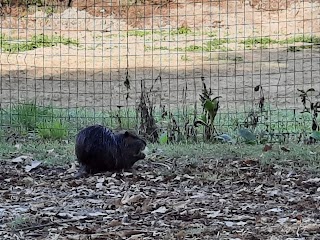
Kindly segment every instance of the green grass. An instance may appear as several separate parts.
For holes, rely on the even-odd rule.
[[[171,30],[170,33],[172,35],[186,35],[192,33],[192,30],[190,28],[186,27],[180,27],[175,30]]]
[[[263,165],[274,164],[281,167],[305,170],[303,169],[319,172],[320,168],[320,152],[319,144],[311,145],[303,145],[292,143],[284,144],[274,144],[271,151],[263,152],[264,145],[250,145],[241,143],[236,145],[218,143],[214,144],[204,143],[193,143],[191,144],[181,143],[175,144],[148,144],[150,151],[159,152],[160,156],[177,159],[177,161],[184,161],[186,164],[191,162],[199,165],[205,159],[219,160],[236,158],[247,159],[258,159]],[[0,141],[0,160],[12,159],[12,156],[31,155],[36,159],[42,162],[46,165],[53,166],[60,166],[71,163],[75,161],[74,148],[75,139],[73,138],[66,142],[47,140],[35,141],[25,139],[18,150],[13,144],[7,142],[2,139]],[[15,228],[25,222],[18,219],[14,223]],[[291,151],[288,152],[281,150],[282,145]],[[157,158],[153,161],[158,161]]]
[[[135,109],[123,110],[117,110],[102,112],[98,112],[91,109],[82,108],[70,109],[56,109],[52,107],[37,106],[34,101],[27,101],[27,102],[14,105],[10,108],[5,109],[1,111],[1,126],[10,126],[11,129],[24,135],[32,132],[36,133],[38,137],[45,139],[65,139],[69,136],[75,134],[79,126],[82,127],[88,125],[97,123],[112,127],[113,128],[125,128],[134,129],[137,125],[136,114]]]
[[[148,45],[144,45],[144,51],[151,51],[152,49],[152,47]]]
[[[17,149],[15,146],[17,144],[5,142],[3,139],[0,142],[0,149],[2,150],[0,153],[0,159],[3,160],[12,159],[12,156],[16,156],[16,157],[24,155],[32,155],[33,158],[42,162],[49,165],[60,165],[67,164],[74,161],[75,158],[74,153],[74,136],[68,141],[62,141],[46,139],[47,140],[29,140],[26,138],[20,140],[23,140],[20,145],[21,147]]]
[[[226,51],[230,50],[230,49],[222,45],[223,44],[227,42],[224,41],[210,41],[206,43],[206,45],[205,50],[209,52],[215,51],[218,50],[222,51]]]
[[[9,110],[11,114],[11,124],[14,126],[20,127],[26,130],[27,131],[32,130],[36,128],[38,122],[44,119],[52,119],[54,118],[53,109],[49,107],[40,107],[38,106],[34,103],[30,101],[22,104],[18,104],[14,105],[12,109]]]
[[[250,38],[240,41],[240,43],[247,45],[266,44],[278,43],[279,41],[271,39],[272,38],[266,37],[257,37],[255,38]]]
[[[320,42],[320,37],[316,36],[301,35],[297,35],[297,36],[292,37],[282,40],[273,39],[269,37],[262,37],[248,38],[240,41],[240,43],[245,45],[246,48],[251,48],[254,46],[259,46],[262,48],[268,48],[268,45],[273,44],[278,44],[283,45],[287,44],[300,43],[312,43],[319,44]]]
[[[55,120],[60,116],[56,112],[52,107],[41,107],[30,101],[25,103],[19,104],[14,105],[11,109],[6,110],[3,114],[3,123],[7,125],[11,125],[15,129],[25,134],[29,132],[36,132],[40,138],[61,139],[66,138],[68,134],[67,128],[67,124],[63,121]]]
[[[66,38],[61,36],[56,35],[52,36],[49,36],[41,34],[33,36],[30,40],[23,40],[13,39],[2,34],[1,36],[0,34],[0,47],[2,51],[6,52],[15,53],[27,51],[32,50],[43,47],[50,47],[55,46],[59,44],[68,45],[73,45],[77,46],[79,45],[78,41],[70,38]]]
[[[181,48],[177,49],[178,50],[183,50],[187,52],[200,52],[206,50],[201,46],[195,45],[191,45],[184,48],[185,49]]]
[[[38,106],[31,102],[26,102],[2,111],[2,125],[14,126],[7,131],[5,127],[1,129],[0,148],[0,159],[9,159],[15,156],[30,154],[36,159],[49,164],[63,164],[74,161],[74,138],[79,129],[91,124],[102,124],[113,129],[118,128],[135,129],[139,123],[136,117],[135,109],[124,109],[107,112],[101,112],[85,109],[55,109],[51,107]],[[196,161],[201,161],[201,158],[209,157],[214,158],[230,158],[234,157],[259,159],[264,163],[274,163],[288,165],[294,167],[304,167],[312,169],[318,169],[320,164],[319,157],[320,151],[319,144],[311,145],[300,144],[295,141],[299,133],[307,136],[311,129],[311,117],[307,114],[294,113],[288,110],[270,110],[262,117],[261,124],[256,127],[255,133],[264,132],[267,123],[273,131],[272,139],[274,146],[272,151],[262,152],[263,144],[247,145],[239,136],[237,132],[237,125],[245,120],[246,113],[218,113],[216,120],[217,131],[230,135],[238,144],[203,143],[190,142],[183,138],[177,144],[150,144],[151,150],[160,148],[166,156],[178,158],[185,156]],[[193,109],[189,108],[184,116],[180,111],[172,112],[178,124],[182,127],[188,119],[191,124],[193,119]],[[156,120],[159,127],[164,127],[164,132],[170,121],[169,117],[162,119],[160,110],[155,109]],[[19,129],[14,130],[17,125],[28,130],[19,135]],[[202,142],[202,129],[198,130],[198,141]],[[285,152],[280,149],[281,145],[290,148],[290,152]],[[29,137],[29,131],[34,131],[37,137]],[[16,142],[21,142],[21,148],[17,149],[15,146]],[[286,133],[293,135],[287,138]],[[14,136],[14,141],[10,140]]]
[[[216,32],[209,32],[211,33],[207,33],[208,37],[217,37],[218,35],[218,33]]]
[[[164,155],[169,157],[181,159],[181,157],[197,162],[201,164],[201,159],[205,158],[218,159],[246,158],[259,159],[262,164],[269,164],[271,163],[288,167],[289,166],[293,168],[304,168],[310,170],[320,171],[320,159],[319,161],[320,153],[319,144],[313,145],[303,145],[291,143],[284,145],[291,151],[287,152],[283,151],[280,144],[275,144],[271,150],[266,152],[263,152],[264,145],[259,145],[237,144],[235,145],[218,143],[216,144],[198,143],[196,144],[176,144],[160,145],[154,144],[149,145],[149,149],[161,149]]]
[[[177,51],[190,52],[203,52],[222,51],[226,51],[231,50],[225,46],[223,45],[231,42],[230,40],[226,38],[222,38],[220,39],[216,38],[206,42],[201,46],[202,45],[190,45],[183,48],[181,47],[173,49]]]
[[[55,13],[57,13],[57,9],[53,6],[52,7],[50,6],[46,6],[45,8],[45,12],[47,15],[51,15]]]
[[[30,40],[26,40],[14,39],[8,36],[2,34],[0,37],[0,49],[5,52],[15,53],[33,50],[38,48],[55,46],[59,44],[79,46],[79,42],[75,39],[67,38],[57,35],[50,36],[41,34],[33,36]],[[297,43],[299,42],[320,44],[320,37],[316,36],[298,35],[283,40],[273,39],[269,37],[260,37],[248,38],[240,41],[239,43],[245,45],[245,47],[250,49],[254,47],[267,48],[271,44],[279,44],[281,45]],[[203,52],[222,51],[233,51],[224,44],[235,42],[227,38],[217,38],[215,33],[209,33],[208,36],[213,38],[202,45],[190,45],[183,48],[177,48],[172,50],[190,52],[198,52],[205,51]],[[192,33],[191,29],[183,27],[173,30],[169,31],[171,32],[159,31],[131,30],[127,32],[129,36],[144,37],[152,34],[168,36],[166,35],[186,35]],[[155,47],[154,50],[160,49],[161,50],[171,50],[167,47]],[[146,46],[145,51],[152,50]],[[308,47],[300,47],[299,50]]]
[[[20,3],[19,4],[27,6],[33,5],[40,6],[45,6],[46,4],[45,0],[20,0],[16,2]],[[8,4],[12,5],[13,0],[2,0],[1,2],[3,5]]]
[[[68,135],[67,127],[66,124],[62,123],[61,122],[57,120],[53,120],[48,122],[49,121],[40,122],[36,127],[37,132],[41,138],[48,139],[63,139],[67,137]]]
[[[11,126],[11,130],[20,133],[24,136],[31,132],[41,139],[67,139],[71,136],[74,136],[78,129],[91,124],[102,124],[114,129],[116,128],[127,129],[136,129],[139,124],[135,109],[125,109],[109,111],[95,111],[91,109],[84,108],[68,109],[57,109],[50,107],[37,106],[34,102],[28,102],[19,104],[3,110],[1,114],[1,126]],[[307,135],[311,130],[311,116],[307,114],[294,114],[294,112],[289,110],[278,110],[270,108],[260,117],[260,121],[256,129],[256,135],[268,130],[270,134],[266,136],[273,141],[283,141],[287,139],[283,135],[287,133],[292,135],[303,134]],[[226,133],[233,138],[240,140],[237,131],[238,125],[244,122],[247,115],[243,112],[237,113],[228,112],[230,113],[218,112],[215,122],[217,129],[220,133]],[[174,119],[182,126],[188,121],[192,126],[194,109],[189,107],[184,114],[179,110],[173,110]],[[161,118],[161,113],[160,109],[155,109],[155,119],[159,127],[166,131],[170,125],[171,117]],[[198,139],[202,139],[202,127],[198,128]],[[198,112],[197,118],[200,118],[201,112]],[[184,128],[182,127],[181,133],[183,134]],[[3,131],[1,135],[6,135]]]
[[[297,36],[295,36],[282,41],[280,41],[280,43],[289,44],[295,43],[298,42],[312,43],[319,44],[320,42],[320,37],[317,36],[299,35]]]
[[[161,46],[159,47],[154,47],[153,50],[171,50],[166,46]]]
[[[128,31],[128,36],[143,37],[148,36],[146,35],[151,35],[152,33],[152,31],[140,30],[132,30]]]
[[[181,60],[186,61],[190,61],[191,59],[186,55],[182,55],[180,58]]]

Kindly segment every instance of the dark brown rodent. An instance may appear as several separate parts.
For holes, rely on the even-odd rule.
[[[76,137],[75,152],[77,159],[81,166],[77,175],[78,177],[88,173],[95,173],[109,171],[116,171],[124,169],[130,169],[137,161],[145,158],[145,154],[142,152],[146,146],[146,142],[135,134],[127,131],[115,133],[111,130],[101,125],[93,125],[83,129],[78,133]]]

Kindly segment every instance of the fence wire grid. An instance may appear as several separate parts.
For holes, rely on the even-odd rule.
[[[224,133],[230,136],[237,135],[237,130],[242,127],[270,136],[286,134],[296,136],[317,130],[317,97],[319,92],[320,72],[320,1],[284,0],[221,1],[189,0],[104,1],[100,0],[74,1],[0,0],[0,47],[1,135],[13,130],[29,134],[33,132],[43,138],[63,138],[74,135],[78,130],[90,124],[102,124],[114,129],[136,129],[153,140],[170,141],[180,141]],[[200,97],[204,90],[204,83],[212,95],[208,100],[210,104],[205,107]],[[220,107],[210,111],[210,106],[214,108],[218,99]],[[307,109],[302,105],[305,98]]]

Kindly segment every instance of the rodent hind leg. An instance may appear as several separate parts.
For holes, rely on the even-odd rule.
[[[87,176],[89,173],[89,172],[86,165],[81,165],[78,171],[75,176],[75,178],[79,178]]]

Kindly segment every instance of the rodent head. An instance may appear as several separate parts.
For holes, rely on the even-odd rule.
[[[129,131],[125,131],[123,134],[123,141],[125,149],[125,155],[134,162],[135,162],[141,159],[144,159],[146,155],[145,154],[143,151],[145,150],[146,146],[147,145],[145,140],[138,136],[136,134]]]

